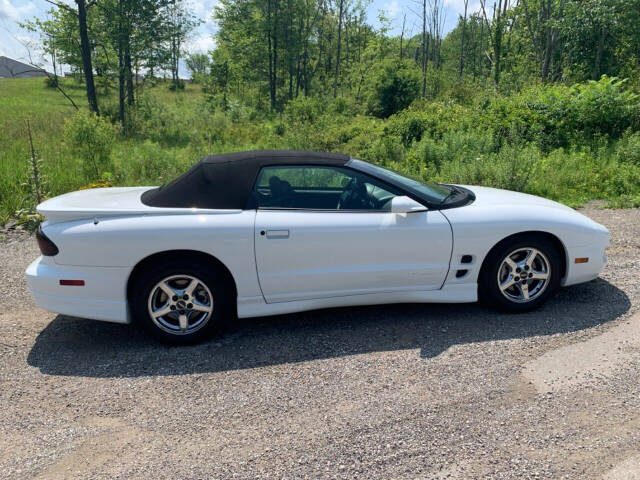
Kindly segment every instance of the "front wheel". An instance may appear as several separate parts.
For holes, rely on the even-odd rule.
[[[147,331],[163,342],[176,345],[192,344],[206,340],[222,329],[229,317],[231,300],[228,287],[221,275],[216,275],[216,271],[191,262],[172,262],[163,264],[142,274],[135,287],[132,298],[132,309],[135,317]]]
[[[512,312],[521,312],[536,308],[543,304],[559,286],[561,277],[561,258],[554,244],[543,237],[536,237],[529,239],[517,237],[504,243],[490,252],[480,277],[479,291],[481,300],[493,307]]]

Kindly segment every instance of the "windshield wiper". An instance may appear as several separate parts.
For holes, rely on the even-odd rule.
[[[444,198],[441,200],[440,204],[444,204],[449,198],[455,196],[464,192],[453,185],[442,185],[445,186],[451,189],[450,193]]]

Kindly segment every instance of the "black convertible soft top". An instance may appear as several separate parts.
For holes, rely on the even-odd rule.
[[[141,198],[142,202],[148,206],[176,208],[238,209],[245,208],[260,169],[265,166],[276,165],[317,165],[344,166],[350,159],[349,155],[304,151],[280,150],[282,151],[252,151],[210,156],[204,158],[180,177],[161,187],[146,191]]]

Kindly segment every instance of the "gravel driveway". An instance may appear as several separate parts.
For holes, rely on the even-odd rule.
[[[55,316],[32,306],[22,273],[38,252],[33,239],[11,233],[0,239],[0,478],[247,478],[369,478],[596,478],[619,479],[640,478],[640,312],[640,210],[601,210],[593,208],[582,211],[613,231],[608,265],[600,280],[561,290],[542,310],[517,316],[494,313],[478,305],[407,305],[340,309],[242,321],[226,337],[195,347],[171,348],[154,343],[132,327]]]

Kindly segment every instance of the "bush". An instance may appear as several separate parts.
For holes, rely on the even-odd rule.
[[[517,191],[526,191],[529,185],[530,180],[541,157],[541,153],[537,147],[531,145],[526,147],[512,146],[506,147],[496,154],[483,155],[476,157],[458,158],[453,161],[443,163],[438,176],[440,180],[453,183],[483,185]]]
[[[616,158],[621,162],[634,164],[640,167],[640,133],[636,131],[636,133],[624,135],[622,139],[616,144]]]
[[[116,138],[116,128],[106,119],[92,113],[78,112],[65,123],[64,132],[65,140],[74,155],[82,161],[83,172],[88,179],[99,179],[110,174],[113,168],[109,157]]]
[[[639,96],[624,88],[626,81],[604,76],[598,81],[590,81],[585,84],[576,85],[570,89],[573,100],[570,110],[570,117],[572,121],[568,126],[583,131],[586,137],[600,135],[612,138],[618,138],[629,128],[637,129],[640,125],[640,103]]]
[[[368,100],[368,111],[379,118],[386,118],[409,106],[420,95],[420,76],[415,67],[408,62],[400,62],[392,60],[383,61],[374,80],[374,84]]]
[[[138,136],[143,138],[147,138],[159,143],[167,145],[184,145],[188,143],[192,136],[191,128],[188,122],[189,118],[184,112],[180,113],[163,105],[154,97],[150,95],[144,95],[139,98],[135,108],[131,110],[130,120],[131,124],[129,130],[133,132]]]
[[[292,100],[286,105],[284,112],[285,117],[290,121],[296,123],[313,123],[323,112],[325,107],[321,101],[321,100],[315,97],[299,97]]]
[[[229,120],[225,114],[221,112],[209,113],[204,119],[205,121],[203,125],[202,132],[203,136],[211,143],[221,143],[225,141],[226,136],[230,134],[231,126]]]
[[[120,122],[120,115],[119,104],[117,99],[106,97],[100,101],[100,113],[101,117],[110,119],[111,123],[115,124]]]
[[[156,185],[164,183],[178,176],[186,167],[176,161],[176,155],[172,152],[162,148],[159,144],[146,140],[141,143],[131,144],[129,149],[128,147],[117,152],[115,156],[119,166],[119,171],[124,182],[129,185]]]
[[[281,123],[278,123],[274,125],[274,133],[279,136],[283,136],[285,134],[286,130],[286,129],[285,125]]]
[[[498,139],[507,141],[515,137],[528,141],[535,141],[545,152],[577,144],[590,144],[595,140],[602,138],[610,140],[620,138],[627,129],[637,130],[640,126],[640,102],[637,95],[625,89],[625,81],[603,76],[600,80],[572,86],[540,86],[510,97],[499,97],[490,102],[486,110],[485,120],[494,131]]]
[[[169,85],[168,84],[168,89],[172,91],[183,90],[185,89],[185,83],[182,79],[178,79],[174,81],[171,81]]]
[[[101,96],[108,96],[113,88],[114,86],[112,79],[108,76],[104,75],[99,75],[95,77],[95,82],[96,92]]]
[[[45,77],[44,82],[46,87],[49,88],[57,88],[58,86],[58,78],[55,76],[49,76],[49,75]]]
[[[341,97],[337,97],[331,102],[329,106],[329,112],[334,113],[341,115],[355,115],[357,112],[357,107],[355,102],[353,99]]]
[[[447,131],[462,131],[478,127],[478,122],[474,122],[475,113],[467,108],[452,103],[430,102],[418,101],[408,108],[389,118],[386,129],[387,133],[398,136],[404,145],[408,147],[414,142],[419,142],[424,135],[439,140]]]

